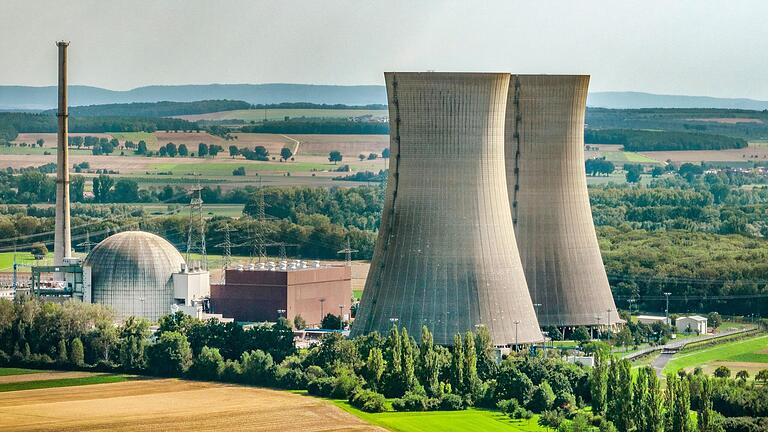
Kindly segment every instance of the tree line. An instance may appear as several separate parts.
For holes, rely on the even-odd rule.
[[[672,150],[676,151],[689,150],[715,150],[747,148],[747,141],[741,138],[693,132],[661,131],[622,129],[599,129],[587,128],[584,133],[584,141],[588,144],[618,144],[623,145],[625,151],[667,151]]]
[[[81,106],[69,107],[69,114],[76,117],[163,117],[200,114],[224,111],[251,109],[251,104],[243,101],[233,100],[203,100],[190,102],[173,102],[173,101],[122,103]],[[57,110],[46,110],[42,114],[55,115]]]

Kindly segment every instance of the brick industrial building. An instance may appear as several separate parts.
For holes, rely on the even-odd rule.
[[[300,315],[308,324],[319,324],[323,315],[330,313],[339,314],[341,304],[343,315],[348,316],[352,299],[351,276],[351,266],[321,266],[317,262],[313,267],[294,263],[290,265],[268,265],[263,264],[226,270],[224,285],[211,285],[211,308],[213,312],[232,318],[240,322],[252,322],[275,321],[280,314],[292,321],[296,315]]]

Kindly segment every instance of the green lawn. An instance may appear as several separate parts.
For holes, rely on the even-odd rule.
[[[654,164],[662,164],[656,160],[643,155],[638,153],[625,151],[603,151],[605,152],[600,152],[600,156],[604,156],[608,160],[616,164],[631,163]]]
[[[40,373],[44,371],[30,369],[18,368],[0,368],[0,376],[25,375],[24,374]]]
[[[665,368],[665,372],[674,371],[681,369],[692,368],[716,361],[744,361],[760,363],[768,363],[768,355],[760,353],[768,348],[768,335],[762,335],[757,337],[717,345],[707,348],[690,352],[684,352],[676,356],[669,362]]]
[[[52,258],[54,253],[50,252],[46,258],[40,261],[36,261],[31,253],[27,252],[0,252],[0,271],[5,272],[13,272],[14,253],[16,256],[16,260],[17,264],[38,265],[48,262],[48,258]],[[28,267],[19,267],[17,272],[28,272],[30,271]]]
[[[463,411],[406,412],[365,413],[353,407],[345,400],[333,400],[334,404],[344,410],[374,425],[380,426],[392,431],[401,432],[450,432],[454,431],[481,432],[505,431],[520,432],[542,432],[547,430],[537,424],[538,418],[536,414],[531,420],[513,420],[500,412],[480,409],[470,409]]]
[[[6,392],[37,389],[63,387],[99,384],[114,383],[127,381],[134,378],[124,375],[103,374],[79,378],[69,378],[46,380],[11,383],[0,384],[0,392]]]
[[[241,217],[244,206],[243,204],[203,204],[203,213],[209,217],[216,216],[235,218]],[[150,215],[165,214],[169,214],[169,207],[173,207],[174,205],[149,203],[140,203],[138,204],[129,204],[132,206],[138,206],[143,207],[145,211]],[[183,205],[178,205],[177,208],[181,214],[188,214],[189,208]]]

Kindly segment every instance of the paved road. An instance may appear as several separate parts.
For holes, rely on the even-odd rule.
[[[654,361],[652,365],[658,376],[661,376],[663,370],[669,361],[673,358],[674,354],[681,350],[688,344],[705,340],[723,337],[754,330],[754,327],[748,327],[746,328],[736,329],[720,332],[716,334],[709,334],[696,337],[673,341],[664,345],[660,346],[649,347],[629,354],[624,356],[625,359],[632,360],[644,355],[658,351],[662,352]]]

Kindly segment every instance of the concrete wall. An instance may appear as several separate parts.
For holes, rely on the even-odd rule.
[[[451,345],[455,334],[476,329],[476,325],[487,325],[495,344],[527,343],[542,339],[526,284],[516,245],[505,181],[504,127],[509,74],[422,73],[386,73],[390,120],[390,173],[381,225],[358,316],[352,329],[353,336],[372,331],[387,333],[391,325],[390,318],[395,318],[417,339],[423,324],[431,328],[436,343]]]
[[[508,95],[505,137],[506,155],[506,178],[517,243],[533,303],[537,305],[539,322],[543,326],[553,325],[561,326],[617,323],[619,319],[608,282],[594,228],[586,185],[583,134],[589,76],[511,75]]]

